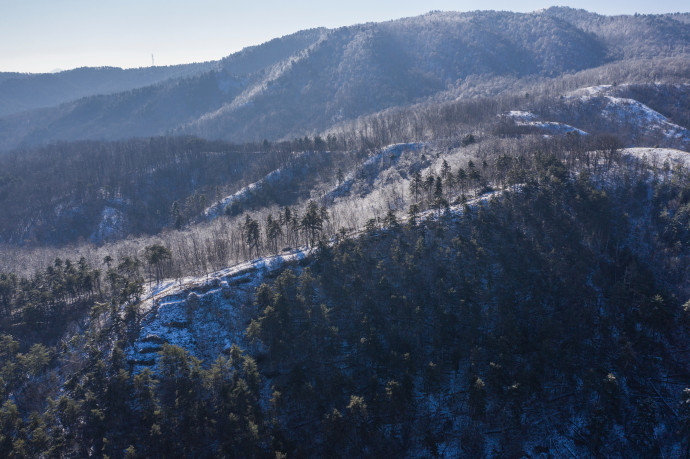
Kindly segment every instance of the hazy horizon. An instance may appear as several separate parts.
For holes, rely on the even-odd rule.
[[[444,0],[432,1],[421,4],[409,0],[373,3],[356,0],[347,4],[327,5],[310,0],[289,4],[275,2],[247,5],[232,5],[216,0],[203,0],[196,2],[150,0],[144,4],[130,0],[105,5],[79,0],[68,0],[59,3],[48,0],[5,4],[0,22],[0,72],[47,73],[83,67],[110,67],[133,68],[176,65],[220,59],[244,48],[305,29],[320,27],[333,28],[368,22],[378,22],[423,14],[432,10],[453,11],[500,10],[530,12],[559,4],[552,1],[533,0],[522,2],[518,8],[514,2],[499,0],[484,2],[477,0],[458,2]],[[685,1],[669,0],[651,3],[639,0],[601,3],[585,0],[572,2],[568,6],[606,15],[625,14],[658,14],[689,11]]]

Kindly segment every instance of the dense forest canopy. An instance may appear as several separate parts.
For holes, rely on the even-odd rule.
[[[163,336],[136,337],[146,268],[165,261],[165,251],[148,250],[144,260],[128,260],[103,270],[63,260],[29,278],[2,275],[3,321],[3,454],[107,455],[265,455],[277,451],[299,456],[404,454],[474,456],[489,448],[493,455],[540,451],[551,443],[555,455],[573,449],[591,455],[655,455],[688,448],[686,430],[690,418],[680,404],[688,369],[683,349],[687,338],[687,243],[688,175],[649,171],[637,163],[614,162],[607,174],[597,167],[575,171],[567,162],[547,153],[516,162],[510,175],[520,174],[520,188],[479,203],[433,211],[433,216],[401,222],[393,214],[358,237],[318,245],[312,258],[272,272],[242,306],[248,352],[232,346],[214,361],[201,361]],[[223,301],[224,289],[188,295],[185,307],[203,310]],[[156,344],[160,354],[149,363],[125,358],[140,339]],[[83,331],[67,342],[59,337],[81,311]],[[70,376],[60,376],[70,361]],[[28,419],[19,414],[39,409]],[[601,182],[602,174],[618,180]]]

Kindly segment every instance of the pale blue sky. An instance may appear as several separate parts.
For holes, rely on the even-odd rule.
[[[151,65],[151,54],[154,54],[156,66],[218,59],[247,46],[256,44],[303,29],[322,26],[329,28],[365,22],[386,20],[421,14],[430,10],[465,11],[492,9],[527,12],[557,4],[553,1],[531,0],[520,2],[500,0],[426,1],[396,0],[392,1],[343,0],[336,2],[321,0],[243,0],[0,0],[0,71],[42,72],[86,66],[102,66],[139,67]],[[576,0],[567,5],[604,14],[690,12],[689,0],[607,0]]]

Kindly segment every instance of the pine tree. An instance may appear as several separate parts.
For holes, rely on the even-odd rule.
[[[448,207],[448,202],[444,196],[441,178],[438,176],[435,182],[434,196],[434,200],[433,204],[437,211],[440,218],[441,210]]]
[[[467,174],[465,170],[461,167],[460,167],[457,172],[457,182],[460,187],[460,191],[461,195],[465,195],[465,189],[467,177]]]
[[[171,217],[173,224],[176,229],[180,229],[182,226],[183,222],[181,212],[179,207],[180,207],[177,201],[172,202],[171,213]]]
[[[266,239],[271,249],[275,252],[277,252],[277,242],[279,237],[283,234],[281,226],[279,220],[274,220],[272,214],[268,214],[265,227]]]
[[[163,266],[164,262],[170,260],[172,257],[172,252],[166,247],[160,244],[154,244],[145,248],[145,259],[149,266],[149,275],[152,267],[155,267],[155,275],[156,283],[160,282],[163,272]]]
[[[398,223],[397,218],[395,214],[392,210],[389,209],[384,220],[384,224],[388,227],[393,228],[397,227]]]
[[[247,213],[245,216],[245,221],[243,225],[244,238],[249,250],[249,256],[251,257],[253,252],[257,257],[259,252],[260,238],[260,229],[259,222],[253,219]]]
[[[427,203],[431,200],[431,196],[434,189],[435,178],[431,170],[429,173],[423,182],[424,188],[427,194]]]
[[[316,237],[322,230],[324,219],[322,210],[314,200],[308,202],[307,208],[301,220],[301,226],[308,236],[308,241],[311,246],[315,245]]]
[[[441,177],[445,182],[451,173],[451,169],[447,161],[444,159],[442,163],[441,172]]]
[[[419,199],[419,195],[422,188],[422,180],[421,171],[417,170],[412,173],[412,177],[410,183],[410,192],[414,198],[415,203],[418,203]]]
[[[417,221],[419,214],[420,210],[418,204],[413,204],[409,206],[408,215],[409,223],[411,227],[415,227],[417,225]]]

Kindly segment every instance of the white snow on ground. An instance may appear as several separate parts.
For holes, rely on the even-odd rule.
[[[566,97],[579,98],[586,100],[593,97],[598,97],[603,95],[609,92],[615,86],[609,85],[599,85],[597,86],[587,87],[583,88],[579,88],[570,92],[566,94]]]
[[[402,145],[416,146],[416,150],[405,150],[397,157],[394,152],[393,157],[377,154],[370,168],[358,168],[356,172],[350,175],[341,186],[325,191],[323,199],[329,203],[329,211],[334,221],[338,221],[340,226],[348,228],[363,228],[371,218],[383,219],[389,210],[396,212],[399,217],[407,213],[411,198],[409,189],[412,172],[418,170],[425,177],[432,173],[435,177],[441,173],[444,159],[454,171],[461,167],[466,168],[469,160],[478,161],[477,156],[480,148],[493,148],[486,143],[463,146],[440,146],[429,143]],[[461,196],[452,194],[448,197],[451,203]],[[422,153],[426,155],[425,161],[419,161]],[[353,177],[358,178],[348,182]]]
[[[368,158],[359,166],[355,172],[347,175],[343,182],[332,189],[325,194],[324,198],[327,202],[349,194],[356,182],[361,187],[364,183],[368,183],[368,188],[374,189],[373,184],[379,177],[382,172],[390,168],[392,164],[396,162],[404,152],[411,151],[417,151],[423,149],[426,143],[402,143],[390,145],[383,148],[377,153]]]
[[[513,111],[508,112],[507,116],[517,121],[521,121],[525,122],[532,121],[536,119],[536,115],[530,112],[526,111],[513,110]]]
[[[642,131],[652,132],[653,131],[662,132],[665,138],[690,142],[690,131],[687,129],[670,122],[665,116],[636,100],[609,96],[605,96],[609,102],[602,112],[603,115],[610,119],[635,120]]]
[[[246,348],[245,332],[249,315],[242,312],[252,305],[254,291],[266,275],[289,263],[298,261],[308,256],[313,249],[304,247],[277,255],[255,259],[202,276],[177,279],[168,279],[151,286],[146,286],[140,308],[141,319],[140,328],[134,341],[126,350],[127,359],[138,369],[156,364],[162,344],[167,343],[183,347],[192,354],[207,361],[212,360],[234,343]],[[503,193],[501,190],[485,194],[467,202],[470,207],[480,205]],[[439,211],[430,210],[420,213],[420,219],[436,219]],[[464,210],[464,205],[455,205],[448,209],[453,216],[460,216]],[[358,231],[350,235],[354,237],[362,233]]]
[[[447,210],[452,216],[459,217],[464,213],[465,206],[472,208],[485,204],[492,199],[498,198],[504,194],[507,190],[497,190],[495,191],[487,192],[473,199],[469,200],[465,203],[453,205],[448,207]],[[423,211],[419,215],[420,220],[435,220],[439,215],[439,211],[434,209],[431,209]],[[515,185],[512,189],[515,191],[522,189],[522,185]],[[401,219],[402,223],[408,221],[407,217]],[[441,214],[446,211],[441,210]]]
[[[555,122],[551,122],[545,121],[546,122],[533,121],[525,124],[537,127],[555,134],[565,134],[575,132],[581,135],[588,135],[588,133],[582,130],[572,126],[564,123]]]
[[[651,164],[661,168],[665,161],[668,161],[671,168],[677,165],[680,165],[684,167],[690,167],[690,153],[681,150],[666,148],[655,148],[637,147],[633,148],[626,148],[621,150],[621,154],[645,160]]]
[[[206,360],[213,360],[222,352],[235,344],[246,347],[245,330],[247,325],[243,311],[253,301],[252,295],[264,276],[287,263],[301,260],[309,254],[311,249],[303,248],[278,255],[256,259],[197,278],[190,277],[178,280],[165,280],[146,290],[140,309],[142,316],[139,332],[133,343],[126,350],[127,359],[138,369],[155,364],[163,343],[180,346],[197,357]]]
[[[512,110],[503,116],[513,119],[516,125],[521,126],[529,126],[541,129],[553,134],[566,134],[571,132],[575,132],[581,135],[587,135],[587,132],[564,123],[548,121],[540,121],[536,115],[527,111]]]
[[[590,87],[582,88],[569,92],[565,97],[577,99],[585,103],[595,100],[605,100],[605,105],[601,113],[604,117],[614,122],[634,124],[639,130],[638,134],[650,136],[661,135],[668,140],[684,142],[690,142],[690,130],[670,122],[667,117],[634,99],[612,96],[617,89],[623,88],[627,85],[614,86],[610,85],[601,85]]]
[[[238,191],[216,202],[204,210],[204,216],[211,219],[216,217],[222,214],[228,206],[229,206],[235,201],[240,200],[248,196],[251,191],[261,187],[262,184],[269,182],[278,178],[283,170],[280,169],[276,169],[258,181],[250,184],[244,187]]]
[[[145,312],[152,306],[152,300],[174,295],[195,288],[201,288],[220,287],[221,282],[230,280],[261,269],[271,271],[279,268],[285,264],[303,259],[310,253],[312,249],[304,247],[276,255],[259,258],[241,263],[200,277],[187,277],[179,279],[166,279],[151,287],[145,286],[143,298],[144,305],[142,306]]]
[[[617,124],[627,125],[636,131],[636,138],[663,138],[675,146],[690,143],[690,130],[670,122],[667,117],[634,99],[613,96],[616,90],[624,86],[602,85],[577,89],[566,94],[569,99],[576,99],[583,103],[604,103],[600,113],[605,119]],[[586,135],[581,129],[562,123],[539,120],[537,116],[531,112],[514,110],[502,116],[510,118],[519,126],[532,126],[556,134],[563,134],[573,132]]]
[[[402,143],[394,144],[387,146],[383,150],[382,148],[381,154],[394,154],[399,156],[402,152],[407,150],[412,151],[417,151],[425,146],[425,142],[417,142],[415,143]]]
[[[576,89],[566,93],[564,97],[573,98],[580,98],[584,100],[594,97],[599,97],[609,95],[611,95],[616,92],[623,92],[633,84],[624,83],[626,84],[611,85],[610,84],[586,87]],[[679,84],[669,85],[665,83],[655,83],[654,86],[673,86],[678,88],[690,86],[686,84]]]
[[[420,142],[421,143],[405,143],[393,144],[385,147],[362,163],[361,168],[363,168],[385,164],[389,160],[396,160],[405,151],[416,151],[422,149],[425,144]]]
[[[101,220],[97,230],[91,235],[90,239],[93,241],[98,242],[117,235],[122,231],[123,223],[122,213],[118,210],[109,206],[105,206],[102,211],[101,216]]]
[[[651,123],[660,123],[667,122],[667,118],[643,104],[633,99],[624,98],[609,96],[604,97],[610,102],[605,109],[604,113],[609,113],[613,115],[621,115],[615,112],[617,110],[622,110],[625,115],[631,114],[632,115],[643,121]]]

